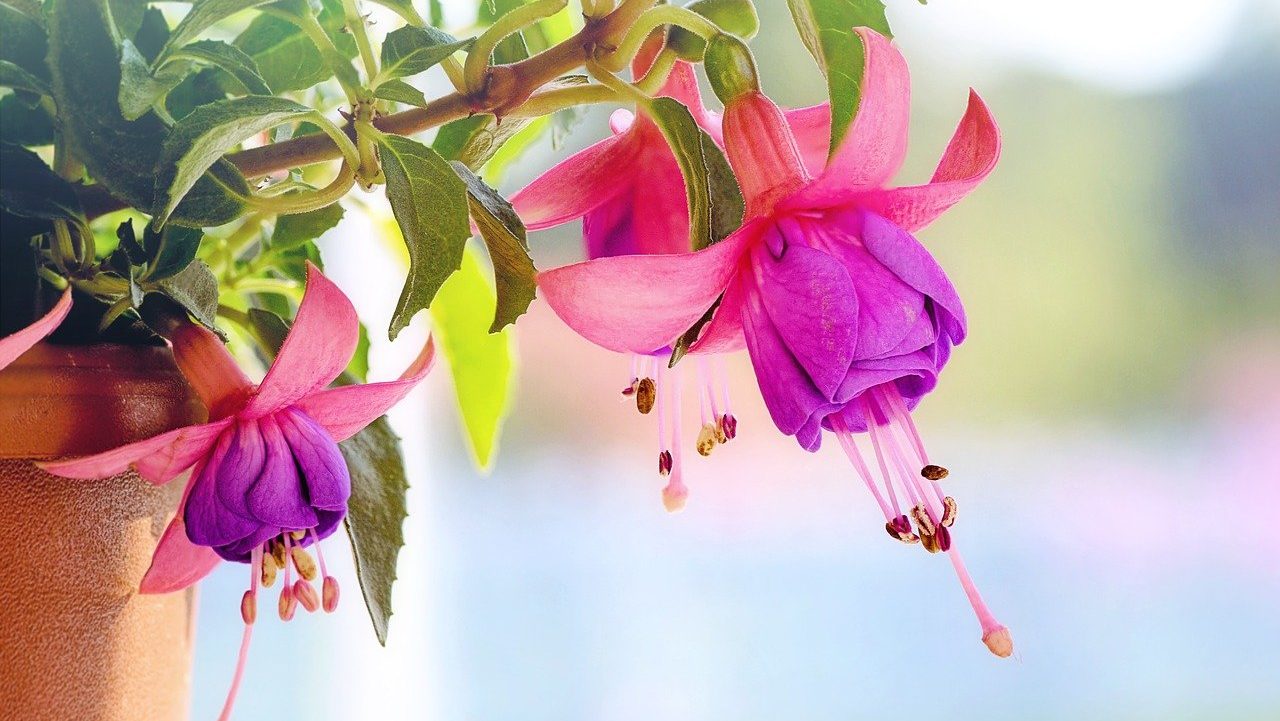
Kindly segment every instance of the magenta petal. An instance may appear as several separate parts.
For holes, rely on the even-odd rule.
[[[881,186],[892,178],[901,165],[906,153],[910,105],[910,79],[906,61],[889,39],[868,28],[855,28],[865,50],[865,60],[861,86],[861,96],[856,116],[818,183],[829,188],[861,188]]]
[[[250,487],[257,481],[267,461],[267,454],[260,419],[242,419],[226,432],[231,435],[231,440],[220,461],[215,468],[216,478],[215,488],[221,506],[244,518],[257,519],[249,509],[247,499]]]
[[[279,415],[281,430],[291,449],[301,475],[310,504],[317,509],[334,510],[344,510],[351,491],[349,471],[346,462],[334,440],[323,427],[305,413],[295,409],[290,409]]]
[[[999,131],[989,109],[979,96],[971,90],[968,107],[929,184],[888,189],[870,195],[867,203],[892,222],[909,232],[914,232],[926,226],[979,185],[993,170],[1000,156],[1001,142]]]
[[[859,334],[859,297],[849,274],[837,259],[824,252],[791,241],[780,258],[775,259],[762,245],[752,252],[763,305],[780,337],[821,394],[830,398],[838,388],[853,358]]]
[[[72,299],[71,290],[69,286],[63,293],[58,302],[43,316],[28,326],[0,340],[0,370],[6,367],[38,342],[55,330],[70,310]]]
[[[293,452],[283,433],[275,416],[266,416],[261,419],[261,431],[266,455],[261,472],[246,494],[246,505],[252,516],[265,524],[272,525],[287,529],[305,529],[316,525],[317,519],[314,511],[308,504]]]
[[[308,261],[306,289],[293,325],[267,375],[243,412],[246,417],[258,417],[291,404],[309,393],[327,386],[345,369],[358,343],[359,321],[351,301],[317,268]]]
[[[224,428],[231,423],[231,418],[211,423],[184,427],[98,454],[69,460],[42,462],[37,465],[49,473],[69,478],[86,479],[104,478],[121,473],[133,466],[141,477],[157,485],[168,482],[208,453]]]
[[[630,167],[638,149],[632,133],[612,136],[579,152],[553,167],[508,199],[528,229],[535,230],[555,226],[583,216],[627,187],[629,182],[619,169]]]
[[[965,338],[966,320],[962,303],[952,284],[941,267],[923,245],[909,233],[891,222],[872,213],[864,213],[862,240],[867,251],[886,268],[911,287],[929,298],[937,306],[939,327],[949,336],[951,342],[958,344]]]
[[[831,116],[829,102],[818,105],[784,111],[784,117],[793,134],[802,159],[810,175],[815,178],[821,176],[826,166],[830,145]]]
[[[429,337],[420,354],[397,380],[336,387],[312,393],[298,402],[295,407],[305,413],[323,427],[335,442],[346,440],[382,415],[404,397],[430,373],[436,358],[433,338]]]
[[[738,261],[749,239],[759,227],[746,226],[719,243],[701,251],[679,254],[623,256],[597,259],[542,272],[537,277],[543,298],[564,322],[585,338],[605,348],[621,352],[646,353],[665,347],[697,321],[726,287],[737,269]]]
[[[217,546],[231,543],[258,533],[262,528],[261,524],[237,514],[226,507],[219,498],[218,487],[225,479],[239,474],[241,470],[226,463],[236,433],[229,429],[220,436],[216,446],[199,474],[193,474],[189,496],[183,510],[183,517],[189,540],[196,544],[206,546]]]
[[[844,402],[851,400],[875,385],[895,381],[904,397],[912,401],[911,405],[936,386],[936,367],[932,356],[926,349],[909,354],[870,360],[860,360],[851,367],[838,392],[838,399]]]
[[[188,538],[183,517],[183,513],[194,479],[202,473],[205,463],[201,460],[193,470],[175,516],[167,526],[154,552],[150,566],[140,583],[139,592],[145,594],[160,594],[181,590],[199,581],[210,572],[221,560],[210,548],[193,544]]]

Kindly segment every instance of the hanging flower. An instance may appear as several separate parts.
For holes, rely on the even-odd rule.
[[[283,575],[277,611],[283,620],[291,620],[299,603],[309,612],[335,610],[339,596],[339,582],[328,573],[318,543],[333,533],[345,515],[351,488],[349,471],[337,445],[380,417],[424,378],[435,360],[431,341],[399,380],[329,388],[350,360],[358,341],[358,320],[349,299],[313,265],[308,264],[306,290],[294,323],[264,381],[256,386],[245,376],[219,339],[204,327],[182,322],[169,334],[177,364],[209,410],[209,422],[178,429],[93,456],[40,464],[48,472],[72,478],[102,478],[133,468],[147,481],[163,485],[188,469],[192,470],[176,516],[163,534],[140,588],[142,593],[166,593],[184,588],[203,578],[222,560],[250,564],[250,586],[240,604],[246,632],[234,680],[222,717],[229,714],[242,673],[251,629],[256,618],[258,585],[271,586]],[[320,593],[311,583],[320,580]]]
[[[699,252],[602,258],[543,272],[538,279],[544,298],[575,331],[603,347],[634,352],[664,346],[694,324],[719,299],[714,315],[690,349],[695,355],[747,348],[766,404],[776,425],[810,451],[819,448],[823,428],[835,433],[884,512],[888,531],[896,539],[949,553],[982,626],[984,641],[993,653],[1005,657],[1013,651],[1010,636],[986,609],[950,539],[956,505],[937,484],[947,471],[929,463],[908,411],[936,385],[937,374],[966,333],[963,309],[953,286],[925,248],[912,235],[964,196],[991,172],[999,155],[999,133],[986,106],[975,92],[931,182],[924,186],[888,187],[906,152],[909,80],[905,60],[884,36],[859,27],[865,58],[859,112],[840,145],[827,157],[830,115],[826,105],[785,114],[759,91],[745,91],[726,104],[723,132],[727,153],[748,204],[742,228],[718,244]],[[888,500],[883,499],[858,451],[852,434],[869,431]],[[904,513],[898,491],[911,505]]]
[[[510,199],[527,228],[534,230],[552,227],[581,218],[588,259],[641,254],[669,254],[689,251],[689,217],[681,170],[659,126],[649,116],[618,109],[609,120],[614,135],[574,155],[547,171]],[[663,490],[663,505],[672,512],[683,509],[689,492],[683,481],[680,407],[683,393],[682,372],[666,368],[671,349],[666,342],[660,347],[623,351],[632,353],[631,372],[621,392],[645,415],[656,409],[658,417],[658,473],[668,481]],[[728,388],[721,358],[698,358],[700,429],[694,446],[701,455],[709,455],[715,447],[737,436],[737,422],[730,409]],[[693,65],[677,60],[659,95],[679,100],[707,133],[720,143],[720,117],[704,109]],[[647,48],[632,66],[638,75],[649,65],[657,46]]]
[[[71,289],[68,287],[63,293],[58,302],[43,316],[28,326],[10,335],[0,339],[0,370],[2,370],[40,341],[54,331],[66,316],[71,307],[72,301]]]

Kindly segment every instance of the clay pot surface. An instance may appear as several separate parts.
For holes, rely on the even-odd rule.
[[[0,720],[5,721],[179,721],[187,718],[195,617],[195,590],[147,597],[136,592],[157,542],[182,495],[183,478],[164,486],[154,486],[131,472],[92,482],[54,477],[37,468],[33,460],[98,452],[204,419],[204,410],[178,371],[167,348],[114,346],[66,347],[39,344],[0,373],[0,574]]]

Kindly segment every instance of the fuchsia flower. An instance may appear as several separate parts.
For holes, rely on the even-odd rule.
[[[66,316],[72,306],[72,290],[68,287],[54,306],[43,316],[28,326],[0,340],[0,370],[2,370],[40,341],[54,331]]]
[[[134,468],[145,480],[161,485],[190,468],[192,472],[177,514],[163,534],[140,590],[144,593],[165,593],[185,588],[208,574],[222,559],[251,565],[251,582],[240,606],[246,627],[235,678],[222,717],[228,717],[240,681],[256,611],[257,584],[272,585],[279,570],[285,574],[278,606],[282,620],[291,620],[299,603],[308,611],[333,611],[339,599],[338,581],[328,574],[318,544],[334,532],[345,515],[352,482],[338,445],[386,412],[425,377],[435,360],[431,341],[399,380],[328,388],[345,368],[358,342],[358,319],[348,298],[313,265],[308,264],[306,290],[290,332],[262,383],[256,386],[244,375],[219,339],[203,327],[183,322],[170,335],[177,363],[210,412],[208,423],[185,427],[93,456],[41,464],[48,472],[72,478],[102,478]],[[319,570],[305,549],[314,546],[319,559]],[[323,581],[320,595],[310,583],[319,576]]]
[[[618,109],[610,119],[612,136],[566,159],[511,197],[511,202],[529,230],[548,228],[581,218],[588,258],[681,253],[689,250],[689,217],[681,170],[660,128],[649,116]],[[670,347],[665,341],[661,346],[621,349],[633,354],[631,374],[623,390],[624,396],[634,397],[642,414],[657,408],[659,437],[658,474],[669,479],[663,491],[663,503],[670,512],[682,509],[689,493],[683,481],[680,437],[681,373],[666,368]],[[700,453],[707,456],[717,443],[724,443],[736,436],[737,422],[729,407],[728,388],[720,358],[699,358],[699,395],[702,424],[696,444]],[[678,60],[659,94],[676,99],[688,107],[695,121],[719,143],[720,117],[704,109],[692,64]],[[657,47],[649,47],[632,66],[638,76],[651,61]]]
[[[906,153],[910,79],[903,57],[886,38],[866,28],[858,29],[866,55],[859,111],[839,146],[828,156],[830,113],[826,105],[785,113],[758,91],[747,91],[726,104],[723,132],[726,150],[748,204],[743,227],[723,241],[700,252],[637,254],[596,259],[539,274],[543,297],[566,323],[592,342],[620,352],[646,353],[667,346],[721,299],[714,315],[690,350],[696,355],[748,348],[764,400],[776,425],[810,451],[819,448],[823,428],[834,432],[883,512],[890,536],[933,552],[947,551],[981,623],[984,643],[999,657],[1012,654],[1010,633],[988,611],[950,540],[956,504],[937,484],[947,471],[930,463],[908,411],[936,385],[937,375],[966,331],[963,306],[945,273],[911,233],[923,227],[964,196],[992,171],[1000,151],[999,132],[984,102],[972,91],[968,108],[929,185],[887,187]],[[885,493],[875,483],[852,435],[868,430]],[[682,196],[679,184],[671,183],[664,193]],[[665,191],[655,185],[645,200]]]

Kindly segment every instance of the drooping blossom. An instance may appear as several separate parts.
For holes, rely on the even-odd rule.
[[[319,544],[336,530],[346,513],[352,480],[338,444],[381,416],[424,378],[435,360],[431,341],[397,381],[328,387],[346,367],[358,342],[358,319],[348,298],[313,265],[308,264],[306,289],[294,323],[263,381],[256,386],[246,377],[217,336],[201,326],[181,321],[168,334],[177,364],[209,410],[209,420],[92,456],[41,464],[48,472],[72,478],[102,478],[133,468],[150,483],[166,484],[187,469],[192,469],[176,515],[163,534],[140,588],[142,593],[163,593],[182,589],[202,579],[223,559],[250,565],[250,587],[240,602],[245,632],[236,672],[222,717],[228,718],[242,674],[257,609],[258,583],[269,587],[284,575],[277,608],[281,619],[290,621],[300,603],[308,612],[337,608],[339,583],[327,570]],[[311,583],[321,580],[319,594]]]
[[[669,254],[689,251],[689,217],[681,170],[660,128],[649,116],[622,109],[610,116],[611,136],[564,160],[511,197],[511,202],[529,230],[548,228],[581,218],[588,259],[641,254]],[[631,372],[622,390],[623,396],[634,399],[641,414],[657,409],[659,438],[658,472],[669,480],[663,490],[663,503],[670,512],[683,508],[688,494],[682,471],[680,410],[683,396],[681,371],[666,368],[671,345],[628,351],[632,353]],[[702,456],[736,436],[737,422],[729,406],[728,388],[721,358],[700,357],[698,367],[701,424],[695,446]],[[693,64],[677,61],[658,95],[676,99],[688,107],[695,120],[716,142],[720,142],[720,117],[703,107]],[[644,73],[661,43],[647,46],[632,66],[637,75]]]
[[[925,186],[889,187],[906,151],[910,80],[903,57],[886,38],[866,28],[858,29],[865,55],[859,112],[836,148],[829,155],[830,111],[826,105],[785,113],[759,91],[745,91],[727,103],[723,123],[724,145],[747,202],[744,226],[720,243],[693,253],[639,254],[597,259],[540,273],[542,297],[579,334],[606,348],[637,353],[665,346],[695,323],[719,299],[712,318],[690,349],[696,355],[747,347],[764,400],[776,425],[810,451],[819,448],[823,429],[834,432],[883,512],[890,536],[948,553],[982,625],[984,641],[993,653],[1005,657],[1013,651],[1010,635],[984,605],[950,539],[956,505],[938,486],[946,470],[929,462],[909,412],[936,385],[938,373],[966,332],[964,312],[954,288],[934,259],[912,235],[964,196],[991,172],[999,155],[999,133],[986,106],[975,93],[933,177]],[[881,493],[860,454],[853,434],[868,432],[885,492]],[[677,195],[680,186],[672,183],[664,192]]]
[[[44,315],[29,325],[5,337],[0,339],[0,370],[2,370],[40,341],[54,331],[66,316],[72,306],[72,290],[68,287],[63,293],[57,303]]]

